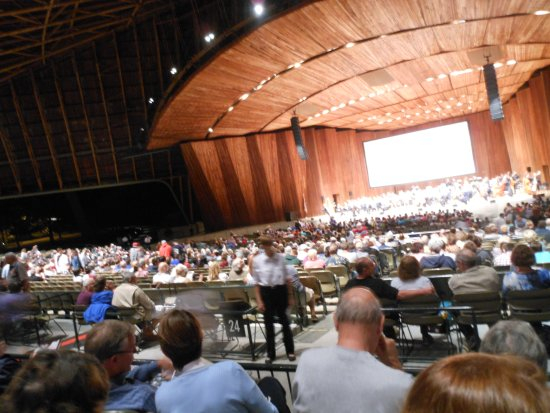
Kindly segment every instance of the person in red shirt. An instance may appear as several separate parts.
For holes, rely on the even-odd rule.
[[[171,258],[172,251],[172,247],[166,240],[162,240],[158,252],[159,250],[159,255],[165,257],[168,262]]]

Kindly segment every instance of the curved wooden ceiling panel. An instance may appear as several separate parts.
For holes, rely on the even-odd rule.
[[[550,0],[527,1],[517,0],[396,0],[376,1],[354,0],[328,0],[316,2],[265,24],[217,56],[198,73],[186,81],[158,112],[150,133],[149,148],[155,148],[188,141],[288,128],[294,112],[299,114],[302,126],[320,125],[373,130],[393,129],[488,109],[480,62],[472,62],[469,51],[496,45],[500,52],[497,73],[502,101],[509,99],[534,72],[550,63],[550,15],[533,15],[536,10],[550,10]]]

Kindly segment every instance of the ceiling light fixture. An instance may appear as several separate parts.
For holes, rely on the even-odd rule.
[[[245,101],[250,95],[249,93],[247,93],[243,94],[239,99],[242,101]]]
[[[506,64],[509,65],[513,65],[517,63],[518,62],[514,59],[511,59],[507,60]]]
[[[462,19],[456,19],[458,20],[454,20],[453,19],[452,24],[462,24],[466,22],[466,20]]]
[[[545,15],[550,14],[550,11],[546,10],[538,10],[534,12],[534,15],[541,16]]]
[[[441,79],[448,77],[447,76],[446,74],[442,73],[438,75],[438,78]]]
[[[213,128],[208,128],[208,132],[211,133],[214,131]]]
[[[208,34],[204,37],[205,41],[209,43],[213,40],[214,40],[215,37],[213,33],[210,33]]]
[[[500,62],[497,62],[493,64],[494,68],[496,69],[501,67],[504,65]]]
[[[354,42],[350,42],[346,44],[345,47],[348,48],[352,48],[355,44]]]
[[[229,112],[233,111],[234,107],[232,106],[231,105],[228,109],[228,113]]]
[[[151,97],[148,99],[148,103],[150,104],[154,103],[154,99],[155,98]]]
[[[263,5],[258,3],[259,4],[255,4],[253,9],[256,16],[261,16],[263,14],[264,10],[264,9]]]
[[[172,67],[170,71],[171,74],[174,75],[177,73],[177,69],[176,67]]]

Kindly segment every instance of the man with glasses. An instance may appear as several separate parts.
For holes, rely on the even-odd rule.
[[[88,334],[85,345],[85,352],[98,358],[107,371],[110,379],[110,390],[105,410],[134,410],[148,412],[156,412],[155,403],[155,388],[146,382],[152,379],[163,369],[172,369],[171,363],[167,358],[131,369],[136,347],[134,332],[134,327],[129,323],[116,320],[107,320],[93,326]]]

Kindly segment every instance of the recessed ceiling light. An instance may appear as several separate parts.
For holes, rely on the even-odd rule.
[[[495,69],[498,68],[502,67],[503,65],[501,62],[497,62],[493,64],[493,65]]]
[[[458,102],[456,105],[458,107],[460,107],[464,104],[462,102]]]
[[[253,89],[257,91],[258,90],[262,89],[263,85],[261,84],[258,85]]]
[[[247,98],[251,95],[248,93],[243,94],[240,98],[241,101],[243,101],[247,99],[249,99]]]
[[[363,101],[367,98],[365,96],[361,96],[359,99],[361,101]]]
[[[317,113],[314,115],[316,118],[321,116],[321,114],[319,113]]]
[[[438,75],[438,78],[441,79],[448,77],[447,76],[446,74],[442,73]]]
[[[298,62],[293,65],[295,69],[296,68],[297,69],[301,67],[302,63],[303,62]]]
[[[176,67],[172,67],[170,71],[171,74],[174,75],[177,73],[177,69]]]
[[[384,115],[389,116],[392,114],[388,112]]]
[[[535,15],[540,16],[550,14],[550,11],[546,10],[538,10],[534,12]]]
[[[212,33],[210,33],[205,36],[205,40],[209,43],[215,38],[214,34]]]
[[[228,113],[229,112],[233,111],[234,107],[232,106],[231,105],[228,109]]]
[[[254,5],[254,12],[256,15],[257,16],[261,16],[263,14],[264,10],[264,9],[263,5],[258,3],[259,4]]]
[[[208,132],[211,133],[214,131],[213,128],[208,128]]]
[[[348,48],[352,48],[355,44],[354,42],[350,42],[346,44],[345,47]]]
[[[372,98],[376,96],[376,93],[372,92],[370,93],[369,93],[368,97]]]
[[[322,111],[322,114],[325,115],[329,113],[330,111],[327,109],[326,109]]]
[[[452,24],[462,24],[466,22],[466,20],[462,19],[456,19],[458,20],[454,20],[453,19]]]
[[[153,102],[154,104],[154,99],[155,98],[151,97],[148,99],[148,103],[152,104]]]
[[[346,105],[346,103],[342,103],[338,106],[340,108],[344,108]]]
[[[513,65],[517,63],[518,62],[514,59],[511,59],[507,60],[506,64],[509,65]]]
[[[336,106],[332,106],[330,110],[333,111],[339,110],[338,109],[338,107]]]
[[[349,100],[348,103],[348,105],[352,105],[356,103],[356,101],[352,99],[353,100]]]

